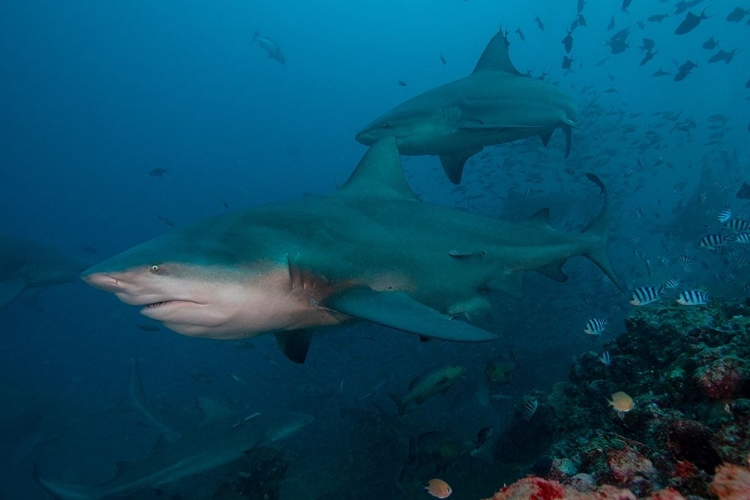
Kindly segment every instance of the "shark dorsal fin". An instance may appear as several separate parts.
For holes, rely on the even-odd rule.
[[[197,404],[204,417],[204,423],[211,421],[228,417],[235,414],[233,412],[216,401],[203,397],[199,397],[197,400]]]
[[[354,171],[341,189],[341,193],[370,197],[407,199],[417,201],[418,197],[413,192],[404,178],[400,157],[395,138],[391,136],[379,140],[370,147],[361,160]]]
[[[521,74],[513,65],[510,59],[505,39],[505,35],[501,32],[495,34],[486,47],[474,69],[473,74],[486,71],[499,71],[520,76]]]

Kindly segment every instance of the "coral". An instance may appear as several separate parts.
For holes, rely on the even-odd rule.
[[[606,485],[595,491],[583,492],[564,486],[556,481],[550,481],[535,477],[527,477],[503,488],[494,495],[490,500],[636,500],[635,495],[629,491],[616,488],[612,486]]]
[[[747,363],[734,357],[726,356],[715,360],[699,368],[695,374],[695,379],[699,388],[704,395],[713,399],[733,399],[745,392],[748,385],[748,374]]]
[[[673,423],[669,429],[667,435],[667,447],[678,460],[687,460],[693,463],[701,469],[711,473],[721,462],[720,457],[712,447],[710,442],[713,435],[712,431],[705,426],[698,422],[690,420],[680,420]]]
[[[631,481],[638,475],[651,475],[655,473],[652,462],[647,458],[629,447],[621,449],[613,449],[608,451],[607,458],[607,464],[610,470],[610,474],[615,483],[621,485],[627,484]]]
[[[714,495],[718,496],[719,500],[745,500],[750,499],[750,470],[744,467],[740,467],[732,464],[725,464],[717,469],[715,476],[709,487],[709,492]]]

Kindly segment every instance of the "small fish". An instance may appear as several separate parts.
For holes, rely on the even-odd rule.
[[[698,197],[698,202],[702,204],[706,202],[707,198],[707,194],[706,192],[702,192]]]
[[[143,331],[150,332],[155,332],[160,331],[160,328],[154,325],[140,323],[135,325],[137,328]]]
[[[561,42],[564,46],[566,53],[570,53],[571,52],[573,43],[572,32],[569,31],[566,36]]]
[[[611,364],[611,357],[608,351],[605,350],[599,358],[600,359],[598,360],[606,366],[610,366]]]
[[[676,183],[673,188],[673,193],[677,194],[682,192],[686,186],[687,182],[683,181]]]
[[[406,81],[402,80],[398,80],[397,82],[399,86],[405,87],[409,85],[408,84]]]
[[[605,331],[608,324],[608,318],[601,319],[593,318],[588,320],[585,327],[584,332],[589,335],[601,335]]]
[[[257,30],[250,42],[257,42],[260,47],[266,51],[268,58],[276,60],[281,64],[285,64],[285,56],[278,44],[269,37],[262,35]]]
[[[671,75],[671,73],[669,72],[663,71],[660,67],[660,69],[653,73],[652,76],[654,77],[658,77]]]
[[[564,69],[568,70],[570,69],[572,64],[575,60],[576,59],[566,56],[564,56],[563,61],[561,66],[563,70]]]
[[[443,65],[447,65],[447,61],[442,52],[440,54],[440,60]]]
[[[639,66],[642,66],[649,62],[658,52],[647,52],[641,61],[640,60]]]
[[[648,17],[648,21],[650,22],[654,22],[661,23],[667,16],[668,18],[668,14],[655,14]]]
[[[525,41],[525,36],[520,27],[515,30],[516,35],[517,33],[521,41]]]
[[[742,233],[742,234],[737,235],[734,241],[741,244],[746,244],[750,243],[750,234],[746,233]]]
[[[673,289],[678,287],[682,284],[680,280],[676,278],[666,280],[662,286],[665,289]]]
[[[476,438],[473,442],[477,450],[481,448],[487,441],[491,436],[493,432],[493,427],[487,426],[479,430],[477,434]]]
[[[168,170],[160,167],[159,167],[152,169],[149,173],[150,176],[155,177],[161,177],[165,174],[170,172]]]
[[[735,196],[739,199],[750,199],[750,186],[747,182],[743,182],[742,186],[738,191]]]
[[[171,227],[175,227],[175,223],[171,220],[165,217],[161,216],[157,216],[156,218],[161,221],[165,224]]]
[[[738,23],[742,21],[745,16],[750,13],[750,10],[746,10],[740,7],[735,7],[735,9],[726,16],[726,21]]]
[[[632,398],[624,392],[619,391],[611,395],[613,399],[608,402],[616,411],[620,413],[624,413],[628,412],[634,408],[634,402]]]
[[[577,12],[578,14],[582,13],[583,10],[585,6],[585,0],[577,0]]]
[[[643,306],[655,302],[661,298],[662,286],[658,288],[647,286],[637,288],[632,292],[631,297],[630,304],[637,306]]]
[[[724,245],[725,239],[723,235],[719,234],[708,234],[699,240],[698,246],[701,248],[713,249],[721,247]]]
[[[448,498],[453,492],[450,486],[444,481],[440,479],[435,478],[428,481],[428,484],[424,488],[431,496],[442,499]]]
[[[718,62],[723,61],[727,64],[731,62],[736,52],[736,49],[728,52],[721,49],[717,53],[710,57],[708,61],[710,63],[714,63]]]
[[[707,50],[711,50],[715,49],[718,45],[718,41],[716,41],[712,36],[710,39],[706,41],[702,44],[702,48]]]
[[[542,31],[546,30],[545,29],[544,24],[541,20],[537,14],[534,20],[537,24],[538,28]]]
[[[717,217],[719,223],[723,224],[730,220],[732,216],[732,212],[730,208],[726,207],[720,211]]]
[[[655,44],[654,40],[652,39],[647,38],[643,38],[642,46],[638,48],[643,52],[650,52],[654,48]]]
[[[677,304],[690,306],[699,305],[704,305],[708,303],[708,294],[704,292],[696,290],[688,290],[680,293],[680,294],[677,300]]]
[[[676,29],[674,33],[677,35],[683,35],[688,33],[694,29],[699,25],[702,20],[708,19],[713,16],[705,16],[705,8],[699,17],[691,12],[688,12],[685,19],[682,22]]]
[[[607,27],[607,31],[614,29],[615,25],[615,20],[613,16],[612,16],[610,21]]]
[[[537,398],[529,396],[525,396],[523,402],[523,420],[530,420],[538,409],[538,402]]]
[[[623,0],[621,6],[621,11],[625,13],[628,13],[628,8],[632,2],[632,0]]]

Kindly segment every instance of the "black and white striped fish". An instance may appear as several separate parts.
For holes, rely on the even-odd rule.
[[[702,248],[713,249],[723,246],[725,240],[723,235],[719,234],[708,234],[699,240],[698,246]]]
[[[731,209],[728,207],[726,207],[719,212],[717,216],[719,222],[723,224],[724,223],[731,219],[732,213]]]
[[[630,304],[637,306],[647,305],[660,299],[663,286],[658,288],[647,286],[643,286],[632,291]]]
[[[588,320],[585,327],[584,332],[589,335],[601,335],[605,331],[608,324],[608,318],[601,319],[593,318]]]
[[[681,305],[704,305],[708,303],[708,294],[704,292],[696,290],[688,290],[681,292],[676,302]]]
[[[745,244],[746,244],[750,243],[750,233],[744,233],[737,235],[734,241],[738,243]]]
[[[750,232],[750,221],[735,218],[735,219],[728,220],[725,224],[725,228],[731,231],[736,232]]]
[[[678,287],[681,285],[681,281],[675,277],[664,282],[665,283],[661,286],[665,289],[673,289]]]

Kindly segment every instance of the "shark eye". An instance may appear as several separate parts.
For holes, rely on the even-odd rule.
[[[154,264],[155,265],[151,265],[149,269],[151,273],[157,273],[159,270],[160,269],[159,266]]]
[[[381,126],[384,130],[385,129],[391,128],[391,125],[387,122],[383,122]]]

